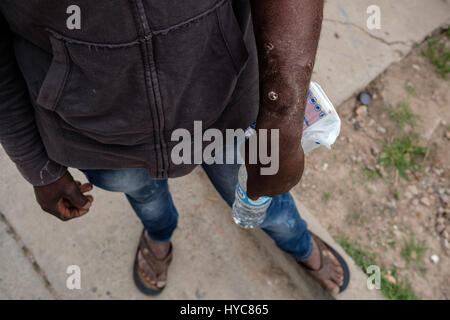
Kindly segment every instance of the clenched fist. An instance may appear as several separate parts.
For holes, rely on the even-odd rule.
[[[79,217],[87,213],[93,201],[93,197],[90,195],[84,195],[84,193],[91,191],[93,187],[90,183],[81,184],[79,181],[75,181],[70,173],[67,171],[64,176],[49,185],[41,186],[35,186],[34,190],[37,201],[43,210],[51,214],[64,221]]]

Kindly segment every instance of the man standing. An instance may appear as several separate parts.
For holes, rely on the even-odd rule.
[[[2,0],[0,4],[0,142],[22,174],[34,187],[36,198],[43,210],[63,220],[79,217],[87,213],[93,201],[92,196],[86,194],[94,185],[107,190],[125,193],[132,207],[143,223],[144,229],[136,255],[134,278],[139,289],[148,294],[159,293],[165,286],[172,254],[170,238],[177,224],[178,215],[168,188],[167,179],[188,174],[196,166],[192,164],[175,164],[169,156],[176,143],[171,140],[172,131],[181,128],[193,132],[194,121],[201,121],[204,129],[214,128],[219,130],[245,128],[256,119],[256,129],[279,129],[280,170],[274,175],[260,175],[261,164],[248,165],[248,195],[252,200],[264,195],[274,197],[261,227],[281,249],[289,252],[329,293],[344,290],[348,282],[348,269],[341,257],[321,240],[308,231],[305,221],[301,219],[289,191],[302,178],[304,155],[300,145],[305,104],[321,27],[323,0],[187,0],[183,1],[147,0],[90,1],[86,0]],[[228,204],[233,204],[239,164],[201,164],[214,186]],[[90,182],[82,184],[72,178],[66,167],[80,168]]]

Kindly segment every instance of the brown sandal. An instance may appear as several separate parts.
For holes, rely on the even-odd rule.
[[[145,237],[145,229],[141,236],[135,257],[133,277],[136,285],[139,290],[143,293],[147,295],[156,295],[162,292],[165,286],[161,288],[151,283],[149,279],[145,275],[143,271],[139,266],[138,259],[139,252],[140,252],[152,271],[154,277],[156,277],[168,269],[170,263],[171,263],[173,254],[172,253],[172,243],[170,243],[170,247],[168,253],[164,259],[158,259],[154,254],[149,246],[147,241]]]
[[[320,252],[321,260],[321,264],[319,269],[312,269],[301,262],[298,262],[302,267],[306,269],[309,274],[316,280],[321,280],[327,277],[323,276],[330,274],[331,263],[333,263],[330,257],[330,254],[334,256],[338,261],[343,270],[343,282],[341,286],[339,286],[339,293],[343,292],[347,288],[350,278],[350,274],[349,269],[347,264],[341,255],[335,250],[315,234],[311,233],[311,236],[315,241]]]

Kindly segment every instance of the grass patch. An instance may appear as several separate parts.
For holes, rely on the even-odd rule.
[[[418,116],[412,112],[411,108],[410,108],[409,104],[405,103],[406,102],[402,102],[398,104],[395,108],[391,106],[388,109],[390,116],[391,120],[395,122],[400,128],[404,128],[406,124],[412,126],[410,127],[415,127]]]
[[[328,192],[327,192],[322,195],[322,199],[325,201],[329,201],[331,197],[331,194]]]
[[[396,268],[390,272],[391,276],[395,278],[395,283],[389,282],[385,277],[388,273],[388,271],[380,265],[381,275],[381,291],[386,298],[393,300],[414,300],[418,299],[413,290],[410,284],[399,281]],[[376,261],[377,257],[376,254],[364,250],[358,245],[354,244],[346,237],[341,236],[336,239],[343,249],[352,257],[358,267],[359,266],[365,274],[367,269],[370,265],[378,265]]]
[[[348,213],[345,218],[346,222],[350,224],[362,225],[367,219],[364,215],[358,212],[354,212],[352,213]]]
[[[417,268],[424,274],[426,270],[424,259],[424,254],[428,249],[425,245],[423,241],[417,241],[414,236],[414,234],[412,234],[409,240],[405,239],[403,248],[401,252],[401,257],[405,260],[407,264],[414,263]]]
[[[422,55],[426,57],[429,61],[435,68],[435,70],[442,78],[446,78],[448,73],[450,72],[450,51],[446,44],[445,37],[441,38],[443,39],[435,38],[429,39],[427,42],[427,48],[422,51]],[[450,29],[446,29],[445,34],[447,39],[450,38]]]
[[[416,90],[414,84],[410,81],[408,81],[406,86],[408,94],[414,96],[415,96],[416,92]]]
[[[379,164],[386,167],[395,167],[398,171],[400,176],[408,181],[407,171],[420,171],[420,164],[416,161],[418,157],[422,157],[425,156],[427,148],[416,145],[416,140],[408,136],[401,138],[396,138],[390,143],[384,145],[383,148],[382,154],[378,161]]]
[[[371,181],[373,181],[377,179],[378,178],[382,177],[380,170],[378,168],[372,169],[365,167],[364,167],[361,169],[365,177],[366,178]]]

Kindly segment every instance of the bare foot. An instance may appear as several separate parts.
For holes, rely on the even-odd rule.
[[[339,292],[339,288],[343,283],[343,270],[340,264],[336,258],[326,247],[322,246],[322,253],[323,257],[321,257],[320,249],[315,237],[312,237],[314,247],[310,259],[300,262],[308,268],[312,270],[311,274],[316,280],[327,292],[335,294]],[[327,256],[330,259],[326,259]]]
[[[141,252],[138,252],[138,264],[141,269],[144,273],[147,279],[153,284],[160,288],[164,287],[166,283],[167,279],[167,270],[161,274],[156,276],[144,258]],[[167,255],[169,251],[170,247],[170,242],[159,242],[152,240],[145,231],[145,238],[147,242],[149,247],[157,259],[164,259]]]

